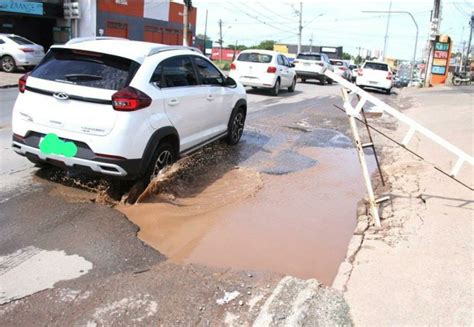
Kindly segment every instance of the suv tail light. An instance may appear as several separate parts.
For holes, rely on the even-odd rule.
[[[388,74],[386,78],[388,80],[392,80],[392,78],[393,76],[391,72],[388,72]]]
[[[273,66],[269,66],[267,69],[267,73],[276,73],[277,68]]]
[[[361,68],[360,69],[359,68],[357,72],[358,76],[363,76],[363,69]]]
[[[118,91],[112,95],[112,104],[114,109],[118,111],[132,111],[140,109],[147,107],[151,104],[152,100],[148,95],[132,87],[128,86]]]
[[[35,52],[34,51],[34,49],[28,48],[21,48],[19,49],[25,53]]]
[[[19,91],[20,93],[24,93],[26,89],[26,85],[27,79],[30,73],[27,73],[20,77],[18,84]]]
[[[236,69],[236,65],[233,63],[231,63],[230,68],[230,70],[235,70]]]

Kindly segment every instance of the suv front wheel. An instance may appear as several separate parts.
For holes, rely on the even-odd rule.
[[[227,143],[230,145],[234,145],[238,143],[243,133],[245,122],[246,115],[245,114],[245,110],[242,108],[237,108],[239,109],[235,110],[231,116],[228,127]]]

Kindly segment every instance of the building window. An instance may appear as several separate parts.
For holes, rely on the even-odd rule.
[[[115,3],[121,5],[128,5],[128,0],[115,0]]]

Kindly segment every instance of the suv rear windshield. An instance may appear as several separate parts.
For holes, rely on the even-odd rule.
[[[317,54],[298,54],[297,59],[310,60],[321,61],[321,55]]]
[[[30,45],[34,44],[34,43],[25,38],[17,36],[8,36],[9,39],[13,41],[19,45]]]
[[[366,69],[370,69],[384,71],[388,71],[388,66],[387,64],[379,63],[373,63],[369,62],[364,65],[365,70]]]
[[[237,60],[240,61],[248,62],[265,63],[270,63],[272,59],[272,55],[265,54],[259,53],[242,53],[238,56]]]
[[[41,63],[32,72],[30,76],[43,79],[71,84],[111,90],[118,90],[127,86],[133,78],[140,65],[136,62],[126,58],[110,55],[79,50],[63,49],[51,49]]]

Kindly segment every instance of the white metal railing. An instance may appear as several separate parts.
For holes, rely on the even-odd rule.
[[[451,171],[450,175],[454,177],[458,174],[462,166],[466,162],[474,166],[474,158],[449,142],[400,112],[367,92],[346,80],[340,76],[329,70],[325,70],[325,75],[329,78],[337,82],[346,89],[350,90],[349,96],[344,101],[344,108],[347,114],[353,116],[358,116],[364,104],[370,102],[380,109],[394,117],[409,126],[409,130],[403,139],[402,144],[406,147],[417,131],[456,156],[457,160]],[[359,95],[360,99],[355,108],[352,106],[352,102],[356,94]]]

